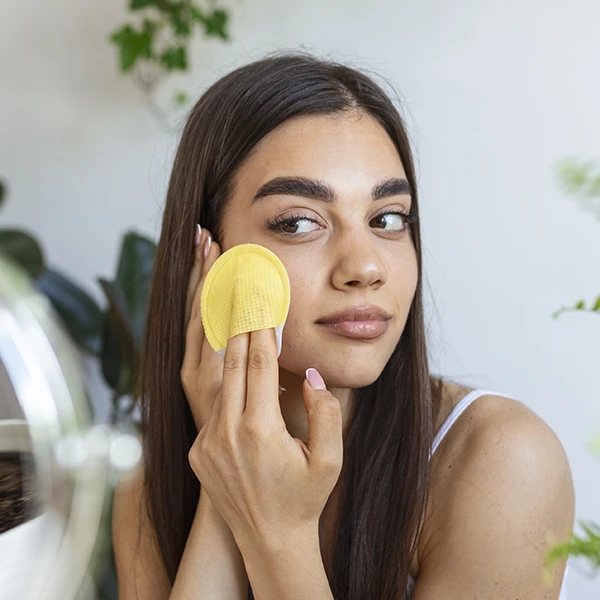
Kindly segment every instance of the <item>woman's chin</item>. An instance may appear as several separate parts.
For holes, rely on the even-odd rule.
[[[325,382],[328,389],[334,388],[349,389],[353,389],[365,387],[375,382],[383,370],[383,366],[380,370],[370,369],[365,369],[363,364],[361,369],[358,365],[354,368],[350,365],[338,365],[324,364],[320,361],[316,361],[308,366],[318,370]],[[305,374],[305,370],[299,369],[285,369],[303,379]]]
[[[341,376],[338,374],[327,377],[327,374],[323,375],[325,381],[328,388],[356,389],[365,387],[370,385],[376,381],[380,373],[372,373],[356,374],[352,376]]]
[[[305,348],[288,348],[284,345],[279,360],[279,365],[281,369],[302,379],[304,378],[306,369],[311,367],[317,369],[322,376],[328,388],[349,388],[354,389],[368,386],[377,380],[386,365],[389,355],[378,351],[372,347],[365,353],[366,348],[351,352],[343,352],[335,351],[330,354],[324,353],[321,347],[320,352],[308,353]]]

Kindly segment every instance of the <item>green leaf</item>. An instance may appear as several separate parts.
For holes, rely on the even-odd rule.
[[[120,67],[122,72],[128,72],[132,70],[139,58],[152,58],[152,43],[155,27],[152,22],[145,20],[142,32],[136,32],[130,25],[126,25],[112,34],[110,39],[118,45],[120,53]]]
[[[100,278],[98,280],[108,301],[108,308],[107,313],[114,328],[114,333],[116,334],[121,351],[121,355],[131,372],[135,373],[138,361],[138,351],[135,344],[132,320],[126,303],[126,299],[116,283]]]
[[[36,286],[47,296],[64,323],[71,336],[78,345],[95,356],[99,356],[101,345],[101,331],[102,311],[93,298],[69,279],[55,270],[46,268],[35,282]]]
[[[592,309],[594,311],[600,311],[600,296],[598,296]]]
[[[228,22],[228,13],[225,11],[220,9],[216,9],[209,15],[204,17],[203,22],[205,29],[205,33],[207,37],[214,36],[219,37],[226,41],[230,38],[226,30]]]
[[[5,199],[6,187],[3,181],[1,179],[0,181],[0,208],[1,208],[3,204]]]
[[[581,300],[577,302],[575,306],[575,309],[584,309],[585,307],[585,302],[582,300]]]
[[[587,447],[587,449],[598,457],[600,458],[600,435],[596,435],[588,442]]]
[[[574,193],[580,190],[587,182],[591,165],[582,163],[573,159],[569,159],[562,161],[559,166],[559,174],[560,182],[567,192]]]
[[[187,63],[186,48],[182,46],[178,46],[167,50],[160,55],[160,60],[168,71],[177,70],[187,70]]]
[[[109,305],[103,324],[103,346],[101,360],[103,373],[108,384],[120,395],[135,394],[139,359],[139,353],[135,345],[130,316],[124,295],[116,283],[99,278],[99,282],[107,298]]]
[[[206,19],[206,17],[202,11],[198,6],[191,5],[190,8],[190,14],[193,20],[198,21],[196,22],[204,23]]]
[[[145,8],[157,4],[157,0],[130,0],[129,7],[132,10],[136,10]]]
[[[21,230],[11,229],[0,230],[0,248],[30,275],[34,280],[41,274],[45,267],[42,249],[36,239],[31,235]]]
[[[174,99],[176,104],[180,106],[184,105],[188,103],[190,99],[188,94],[187,93],[182,91],[179,91],[175,93]]]
[[[127,365],[122,352],[118,334],[108,313],[104,313],[102,323],[102,337],[101,364],[104,377],[108,385],[119,394],[126,394],[133,384],[133,374]]]
[[[191,32],[191,27],[189,23],[183,20],[179,19],[172,19],[173,27],[176,35],[182,37],[186,37],[190,36]]]
[[[168,10],[170,16],[170,20],[173,27],[174,31],[177,36],[189,36],[191,32],[192,17],[191,8],[188,3],[182,2],[168,4],[165,10]]]
[[[151,276],[153,270],[156,251],[156,244],[148,238],[130,231],[123,238],[120,256],[115,283],[122,292],[131,319],[133,334],[136,346],[140,350],[143,342],[145,322],[149,293]]]

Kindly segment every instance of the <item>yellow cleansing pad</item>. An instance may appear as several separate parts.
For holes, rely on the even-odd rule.
[[[243,244],[234,247],[222,254],[214,263],[207,274],[201,296],[201,316],[207,340],[217,353],[224,357],[227,342],[231,337],[244,333],[266,328],[275,328],[278,358],[281,352],[283,327],[287,318],[290,304],[290,284],[288,275],[283,264],[277,256],[265,247],[255,244]]]

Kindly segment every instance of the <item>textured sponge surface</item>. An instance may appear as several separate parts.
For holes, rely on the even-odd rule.
[[[288,315],[290,303],[290,284],[287,272],[283,264],[275,254],[263,246],[255,244],[243,244],[234,247],[222,254],[214,263],[206,276],[201,299],[201,315],[207,339],[213,349],[223,355],[228,341],[231,337],[244,333],[266,328],[276,328],[278,357],[281,350],[281,342],[282,330]]]

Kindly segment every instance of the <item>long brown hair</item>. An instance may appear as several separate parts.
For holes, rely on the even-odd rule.
[[[169,578],[174,581],[199,498],[200,484],[189,466],[187,456],[197,432],[180,380],[184,346],[184,311],[187,280],[192,265],[194,227],[197,222],[212,232],[217,242],[222,239],[222,215],[236,171],[255,145],[267,134],[288,119],[299,116],[334,114],[351,110],[366,112],[381,124],[397,148],[411,188],[414,210],[418,210],[417,186],[409,141],[401,116],[384,90],[367,75],[348,66],[298,52],[273,54],[236,69],[212,85],[192,109],[186,122],[172,169],[153,274],[140,381],[145,459],[145,504]],[[351,600],[370,598],[397,600],[403,599],[409,570],[423,522],[430,480],[429,455],[442,384],[429,373],[422,299],[422,263],[419,221],[410,225],[418,262],[419,280],[404,331],[384,370],[373,384],[355,391],[353,412],[344,443],[344,461],[340,481],[341,492],[330,583],[335,599]]]

